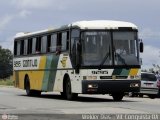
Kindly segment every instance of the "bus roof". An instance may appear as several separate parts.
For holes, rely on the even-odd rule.
[[[121,21],[105,20],[94,20],[92,21],[82,21],[74,22],[71,24],[66,25],[61,27],[57,29],[49,29],[33,32],[21,32],[16,34],[15,38],[25,37],[39,34],[45,33],[56,30],[61,29],[68,27],[79,27],[81,29],[118,29],[120,27],[124,27],[122,28],[129,27],[133,29],[137,29],[137,26],[132,23],[128,22]]]
[[[32,32],[20,32],[15,35],[15,38],[23,37],[30,36],[42,33],[45,33],[50,31],[54,29],[47,29],[45,30],[38,31]]]
[[[137,26],[135,24],[128,22],[120,21],[106,20],[94,20],[92,21],[81,21],[73,23],[72,22],[72,26],[77,26],[81,28],[82,29],[88,29],[86,28],[91,29],[118,29],[120,27],[131,27],[133,29],[137,29]]]

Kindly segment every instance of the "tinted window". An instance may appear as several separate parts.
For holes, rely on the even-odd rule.
[[[47,47],[46,42],[47,44],[47,36],[43,36],[41,42],[41,51],[42,53],[46,53],[46,49]]]
[[[36,52],[36,38],[33,38],[33,39],[32,43],[33,41],[32,45],[33,43],[32,50],[32,54],[35,54]]]
[[[50,50],[51,52],[55,52],[56,50],[57,38],[57,34],[53,34],[51,37],[51,45]]]
[[[17,54],[15,55],[20,55],[20,49],[21,41],[18,41],[17,44]]]
[[[141,79],[145,81],[156,81],[157,80],[155,75],[153,74],[142,73],[141,75]]]
[[[23,55],[24,53],[24,40],[22,40],[20,46],[20,55]]]
[[[63,32],[62,35],[62,50],[66,50],[67,46],[66,48],[67,44],[67,32]]]
[[[37,37],[36,46],[36,53],[40,53],[41,49],[41,40],[42,38],[41,37]]]
[[[52,51],[50,50],[51,46],[51,35],[48,35],[47,38],[47,52],[48,52]]]
[[[14,44],[14,55],[17,55],[17,41],[15,41]]]
[[[27,55],[28,45],[28,40],[26,40],[28,39],[24,40],[24,55]]]
[[[29,39],[28,40],[28,54],[32,54],[32,38],[31,38]]]

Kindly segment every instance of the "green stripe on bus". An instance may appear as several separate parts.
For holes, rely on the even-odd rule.
[[[123,69],[120,75],[123,76],[128,76],[130,71],[130,69]]]
[[[59,58],[59,56],[47,56],[46,59],[46,64],[45,69],[53,69],[50,71],[45,71],[43,79],[42,90],[43,91],[53,91],[54,81],[55,83],[56,70],[52,70],[55,69],[57,69],[58,62]]]
[[[127,76],[129,75],[130,69],[114,69],[113,73],[112,74],[112,75],[116,75]]]
[[[113,73],[111,74],[114,75],[120,75],[122,71],[122,69],[114,69]]]
[[[49,91],[53,91],[53,89],[55,81],[56,74],[57,70],[53,70],[51,71],[50,72],[49,77],[48,90]],[[53,56],[51,64],[51,69],[55,68],[56,69],[57,69],[58,64],[59,56]]]

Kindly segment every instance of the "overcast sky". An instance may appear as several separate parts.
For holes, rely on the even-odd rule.
[[[139,37],[142,38],[145,45],[144,52],[141,56],[143,59],[143,67],[153,66],[151,64],[160,64],[160,0],[0,0],[0,45],[5,48],[13,49],[13,38],[17,32],[28,32],[42,30],[48,28],[52,28],[56,27],[73,22],[83,20],[95,20],[99,19],[106,20],[120,20],[125,21],[132,22],[138,26],[139,30]]]

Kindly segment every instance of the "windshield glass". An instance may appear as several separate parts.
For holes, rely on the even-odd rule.
[[[142,73],[141,75],[141,79],[144,81],[156,81],[157,80],[155,75],[153,74]]]
[[[82,35],[82,64],[85,65],[101,65],[102,62],[105,57],[105,60],[103,64],[104,65],[111,65],[111,58],[110,54],[111,50],[111,37],[110,32],[83,32]]]
[[[85,31],[87,32],[82,32],[81,36],[82,48],[82,65],[90,66],[94,66],[113,65],[139,65],[138,55],[137,50],[137,32],[128,32],[122,31],[116,32],[112,32],[112,35],[110,31]]]
[[[113,43],[115,59],[114,64],[117,65],[137,65],[139,64],[137,56],[137,46],[136,48],[137,33],[135,32],[113,32]]]

